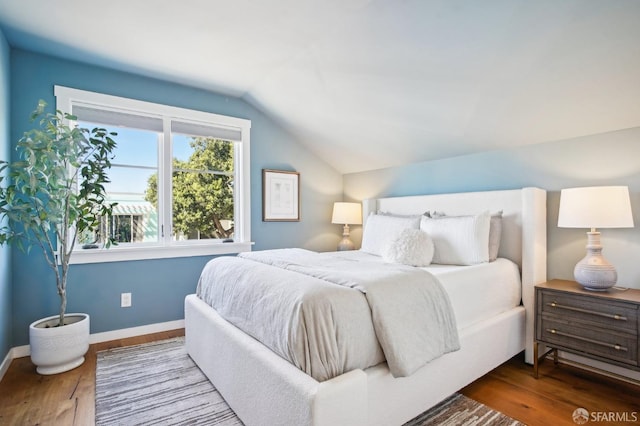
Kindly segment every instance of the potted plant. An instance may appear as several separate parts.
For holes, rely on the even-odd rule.
[[[40,374],[55,374],[72,369],[82,364],[89,345],[89,316],[85,314],[66,314],[67,284],[70,261],[78,236],[100,231],[101,218],[111,215],[114,204],[107,200],[105,184],[109,182],[107,174],[116,144],[112,137],[116,135],[102,128],[88,129],[70,125],[77,117],[61,112],[45,113],[46,103],[41,100],[30,118],[39,125],[24,134],[17,144],[20,159],[14,163],[0,160],[0,244],[12,243],[27,253],[34,247],[38,247],[55,276],[55,283],[60,300],[59,314],[36,321],[29,326],[31,358]],[[106,246],[116,242],[107,235],[102,236]]]

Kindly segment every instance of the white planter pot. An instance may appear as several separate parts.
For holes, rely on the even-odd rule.
[[[57,326],[59,319],[58,315],[49,317],[33,322],[29,327],[31,360],[37,367],[37,373],[45,375],[58,374],[80,366],[84,361],[84,356],[89,349],[90,318],[88,314],[79,313],[65,314],[65,324],[62,328]]]

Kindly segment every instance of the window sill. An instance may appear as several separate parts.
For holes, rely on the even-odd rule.
[[[201,256],[208,256],[230,254],[250,251],[254,242],[238,242],[228,243],[214,242],[216,243],[198,244],[176,244],[169,246],[120,247],[114,246],[108,249],[97,249],[75,250],[70,260],[70,264],[81,264],[113,262],[186,257]]]

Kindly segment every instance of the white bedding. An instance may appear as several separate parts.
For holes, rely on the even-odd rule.
[[[216,309],[224,318],[254,337],[319,381],[331,378],[351,370],[344,367],[358,357],[366,355],[378,355],[378,341],[394,377],[409,376],[426,363],[446,353],[459,349],[456,322],[446,292],[433,275],[420,269],[397,264],[384,264],[371,259],[346,258],[340,253],[318,253],[300,249],[282,249],[243,253],[235,258],[224,257],[214,259],[205,266],[197,290],[198,296]],[[366,368],[377,363],[357,362],[352,368]],[[375,334],[373,339],[368,321],[372,323]],[[351,289],[347,293],[338,289]]]
[[[521,300],[521,286],[520,273],[517,265],[508,259],[499,258],[495,261],[468,266],[448,265],[432,265],[422,268],[436,276],[448,294],[456,319],[458,330],[461,330],[478,322],[506,311],[520,304]],[[359,251],[352,251],[342,255],[350,258],[383,262],[382,257]]]
[[[255,262],[247,268],[247,260],[238,257],[212,259],[204,268],[198,284],[197,296],[211,307],[227,321],[257,340],[316,380],[323,381],[354,369],[376,365],[384,360],[384,355],[376,337],[371,318],[371,311],[362,293],[351,288],[334,285],[319,279],[302,280],[298,273]],[[272,281],[267,285],[266,276]],[[308,320],[311,327],[305,326]]]

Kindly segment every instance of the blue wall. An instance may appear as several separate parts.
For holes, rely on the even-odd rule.
[[[635,228],[631,229],[602,229],[603,254],[618,270],[618,285],[640,288],[640,269],[636,266],[640,255],[640,127],[615,132],[504,150],[489,152],[360,173],[344,175],[344,190],[346,198],[358,200],[378,197],[520,188],[528,186],[536,186],[547,190],[548,278],[572,279],[574,266],[585,254],[586,230],[558,228],[557,223],[560,189],[571,187],[606,185],[629,185]],[[353,232],[354,240],[361,236],[361,228]]]
[[[252,240],[256,242],[255,249],[297,246],[323,251],[335,249],[341,231],[330,222],[333,201],[342,200],[342,175],[298,144],[292,137],[258,111],[242,100],[223,96],[197,89],[21,50],[13,49],[11,53],[11,140],[16,141],[29,127],[28,116],[41,98],[51,106],[56,105],[52,87],[58,85],[238,117],[252,120],[251,143]],[[194,292],[200,271],[209,257],[187,258],[123,262],[72,266],[69,280],[68,311],[88,312],[92,317],[91,333],[175,320],[183,318],[183,300],[185,295]],[[57,313],[58,300],[52,274],[38,252],[28,256],[14,249],[12,262],[13,284],[13,346],[28,343],[28,325],[39,318]],[[261,221],[261,168],[295,170],[301,172],[301,222],[265,223]],[[133,307],[124,309],[119,307],[121,292],[132,292]]]
[[[1,30],[0,31],[0,160],[8,160],[10,155],[10,137],[9,133],[10,101],[9,89],[10,85],[10,48]],[[11,346],[11,335],[12,313],[11,297],[10,262],[10,248],[5,246],[0,248],[0,363],[5,358]]]

